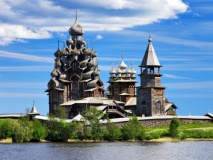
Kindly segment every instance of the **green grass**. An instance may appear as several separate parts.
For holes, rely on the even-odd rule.
[[[179,127],[179,129],[189,129],[202,128],[200,129],[204,128],[213,127],[213,123],[193,123],[189,124],[181,124]]]
[[[183,139],[188,138],[213,138],[213,123],[193,123],[189,124],[181,124],[178,128],[183,137],[179,137]],[[169,135],[169,125],[165,126],[159,127],[147,127],[143,129],[145,129],[146,137],[147,140],[154,139],[156,139],[164,137],[168,137]]]

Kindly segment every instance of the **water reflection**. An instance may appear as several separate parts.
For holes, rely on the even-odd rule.
[[[112,160],[110,159],[117,160],[142,160],[140,159],[147,160],[145,159],[154,160],[174,159],[177,160],[189,160],[212,159],[213,155],[211,148],[213,147],[213,143],[210,141],[201,141],[199,142],[179,142],[157,143],[151,143],[139,142],[135,143],[131,142],[123,142],[101,143],[32,143],[0,144],[0,160],[7,160],[15,159],[28,160],[30,159],[35,160],[82,160]]]

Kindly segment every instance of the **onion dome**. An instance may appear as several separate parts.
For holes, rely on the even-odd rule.
[[[85,40],[80,36],[78,37],[77,38],[78,44],[81,44],[79,45],[83,44],[85,47],[86,43]]]
[[[64,56],[68,54],[68,52],[66,48],[65,48],[64,47],[61,51],[61,54],[59,55]]]
[[[99,76],[100,74],[100,73],[97,69],[91,74],[94,76]]]
[[[76,19],[75,22],[71,28],[70,26],[69,33],[71,36],[82,36],[84,33],[84,29],[79,25],[77,17],[77,13],[76,15]]]
[[[110,71],[110,74],[116,74],[116,69],[115,71],[113,67]]]
[[[132,73],[132,74],[136,74],[136,70],[135,72],[134,68],[131,69]]]
[[[56,63],[56,67],[61,67],[62,65],[60,58],[57,59],[55,65]]]
[[[61,54],[61,52],[59,48],[58,49],[54,54],[55,57],[59,57]]]
[[[114,70],[114,66],[112,62],[112,68],[109,73],[112,74],[116,74],[116,70]]]
[[[51,73],[52,78],[53,77],[55,77],[59,76],[59,74],[57,70],[58,69],[54,69]]]
[[[129,67],[126,72],[128,74],[132,74],[132,71]]]
[[[74,43],[72,39],[71,40],[71,36],[66,42],[67,46],[72,45]]]
[[[90,55],[92,53],[90,49],[87,48],[83,50],[83,53],[87,55]]]
[[[89,67],[94,67],[94,62],[92,60],[88,62],[87,65]]]
[[[92,57],[96,57],[97,56],[97,52],[95,51],[93,47],[92,48],[91,55]]]
[[[122,72],[122,71],[119,67],[116,72],[117,74],[121,74]]]
[[[123,60],[122,61],[119,66],[120,69],[126,69],[127,65],[125,64]]]
[[[71,52],[71,54],[76,55],[80,55],[80,51],[76,48],[76,44],[74,48]]]

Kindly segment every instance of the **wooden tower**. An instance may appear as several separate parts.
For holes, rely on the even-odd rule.
[[[141,65],[139,66],[141,71],[140,75],[140,85],[137,89],[137,109],[136,114],[139,116],[157,116],[164,115],[165,113],[165,87],[161,87],[161,78],[162,74],[160,72],[160,68],[162,67],[160,64],[152,44],[152,40],[150,36],[147,42],[149,42],[142,61]]]

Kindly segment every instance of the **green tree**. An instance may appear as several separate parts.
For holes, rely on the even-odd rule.
[[[63,121],[58,119],[54,117],[49,117],[49,121],[46,122],[47,130],[48,130],[48,134],[47,138],[51,141],[66,141],[62,139],[63,135],[61,135],[63,128],[65,125],[64,126]]]
[[[122,136],[124,140],[135,140],[139,139],[140,140],[144,139],[145,133],[144,129],[140,124],[136,116],[133,116],[129,121],[127,124],[123,125],[121,130],[122,132]]]
[[[60,106],[59,105],[56,109],[55,116],[56,117],[60,119],[66,119],[67,117],[66,111],[64,107]]]
[[[172,138],[178,138],[179,135],[178,128],[180,124],[180,120],[176,117],[174,117],[173,119],[172,117],[169,128],[169,133]]]
[[[45,126],[43,125],[42,124],[39,120],[35,119],[33,119],[32,124],[33,131],[32,132],[32,137],[31,141],[40,141],[42,139],[46,138],[47,134],[47,130]]]
[[[82,130],[83,126],[81,122],[76,123],[75,121],[73,122],[71,122],[69,128],[70,126],[70,137],[68,138],[73,139],[78,139],[79,138],[80,139],[82,134]]]
[[[65,120],[64,119],[60,119],[52,116],[49,116],[49,121],[46,122],[46,125],[48,132],[47,140],[48,138],[51,141],[61,142],[65,142],[69,139],[77,136],[75,130],[72,129],[76,129],[77,130],[75,123],[71,123],[65,122]]]
[[[99,119],[103,116],[102,111],[95,109],[97,108],[91,107],[93,108],[87,109],[84,111],[83,110],[82,117],[83,115],[85,122],[84,120],[83,131],[83,138],[86,139],[100,140],[103,136],[103,132],[101,128],[101,124]]]
[[[32,123],[30,122],[28,118],[23,117],[21,118],[17,121],[13,121],[12,126],[12,140],[15,142],[29,142],[31,140],[32,136]]]
[[[117,124],[111,123],[109,118],[107,118],[106,130],[105,128],[104,133],[104,139],[107,140],[111,141],[120,140],[121,138],[121,131]]]
[[[12,125],[12,120],[10,119],[5,119],[7,120],[3,120],[3,121],[0,125],[0,139],[4,139],[9,138],[12,136],[12,128],[11,123]]]

